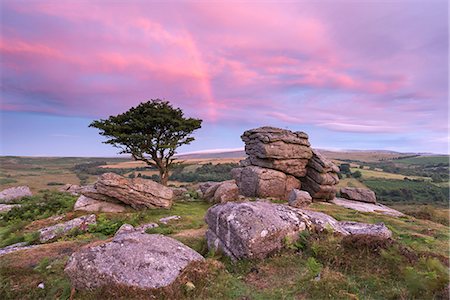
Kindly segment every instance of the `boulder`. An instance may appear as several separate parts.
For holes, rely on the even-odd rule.
[[[293,132],[289,130],[271,127],[262,127],[245,131],[241,138],[245,144],[245,151],[250,156],[255,156],[261,158],[289,159],[293,159],[297,158],[302,159],[309,159],[311,156],[310,144],[308,140],[308,135],[303,132]]]
[[[361,188],[345,187],[340,189],[340,194],[342,198],[348,199],[350,200],[376,204],[376,196],[375,194],[371,189]]]
[[[299,190],[297,189],[293,189],[290,194],[289,197],[288,201],[289,205],[294,207],[301,208],[309,206],[312,202],[312,198],[308,192]]]
[[[290,237],[293,241],[298,237],[298,233],[306,229],[306,224],[304,219],[290,207],[285,205],[278,205],[260,201],[256,202],[229,202],[211,207],[207,212],[205,218],[208,228],[206,236],[209,249],[219,249],[229,256],[234,259],[249,258],[263,258],[271,253],[284,247],[285,238]]]
[[[339,226],[346,231],[351,235],[367,235],[376,236],[383,239],[387,239],[392,237],[392,232],[386,227],[384,223],[371,224],[355,222],[347,221],[339,222]]]
[[[113,173],[106,173],[101,175],[95,185],[95,189],[102,194],[116,199],[137,209],[144,208],[170,208],[172,204],[173,191],[169,188],[151,180],[137,178],[129,179]]]
[[[387,215],[395,217],[399,217],[404,216],[404,214],[396,210],[384,205],[378,203],[376,204],[362,202],[349,200],[341,198],[335,198],[330,202],[339,206],[340,206],[359,211],[365,212],[369,212]]]
[[[28,196],[32,196],[31,189],[27,186],[16,186],[18,187],[14,187],[8,188],[0,192],[0,203],[9,203],[15,201],[13,200],[18,200],[23,197]]]
[[[126,208],[123,204],[113,203],[110,202],[97,200],[81,195],[77,200],[74,206],[74,211],[78,211],[99,212],[105,212],[116,213],[123,212],[127,209]]]
[[[203,182],[199,184],[199,188],[204,195],[208,189],[209,188],[213,185],[215,185],[218,183],[216,182]]]
[[[0,204],[0,213],[4,213],[9,211],[16,207],[21,207],[21,205],[17,204]]]
[[[213,182],[215,183],[211,183],[208,188],[207,188],[203,194],[203,198],[209,201],[214,197],[215,193],[220,185],[222,183],[220,182]]]
[[[188,190],[185,188],[179,187],[175,187],[177,188],[171,188],[173,192],[173,199],[176,200],[181,200],[185,198],[187,193],[188,193]]]
[[[64,236],[72,230],[76,228],[80,230],[85,231],[88,229],[88,225],[92,224],[96,224],[96,216],[93,214],[84,216],[59,224],[48,227],[43,228],[39,230],[40,236],[39,240],[42,243]]]
[[[114,203],[122,204],[124,203],[114,198],[101,193],[96,189],[94,185],[87,185],[80,188],[80,194],[92,199]]]
[[[342,235],[346,235],[350,234],[346,230],[342,228],[337,220],[330,216],[324,213],[305,209],[297,209],[297,212],[301,214],[302,216],[307,222],[309,229],[314,231],[319,232],[327,231],[337,233]]]
[[[216,205],[208,209],[205,218],[208,228],[206,235],[207,242],[209,249],[219,250],[233,259],[250,258],[260,259],[284,247],[286,239],[294,241],[299,237],[299,232],[306,230],[313,230],[319,233],[325,231],[345,236],[350,235],[376,235],[383,238],[389,238],[392,233],[382,224],[370,224],[351,222],[339,222],[327,214],[310,210],[296,208],[281,204],[275,204],[264,201],[257,201],[253,202],[230,202]]]
[[[292,176],[279,171],[255,166],[249,166],[247,167],[232,169],[232,173],[239,189],[239,194],[248,197],[259,197],[263,198],[270,197],[284,199],[288,199],[290,192],[294,189],[300,189],[300,181]]]
[[[96,246],[87,247],[72,254],[66,266],[65,271],[71,282],[73,287],[77,289],[93,289],[105,286],[119,286],[146,290],[164,287],[170,285],[191,262],[205,260],[202,256],[177,240],[158,234],[150,234],[134,231],[122,231],[109,242]]]
[[[234,180],[229,180],[231,181],[226,181],[220,184],[216,190],[213,197],[212,198],[212,202],[215,203],[223,203],[231,201],[235,201],[238,200],[239,194],[239,190]]]

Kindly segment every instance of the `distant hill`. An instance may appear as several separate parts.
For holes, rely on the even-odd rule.
[[[384,160],[397,159],[403,157],[407,157],[413,155],[421,155],[414,153],[402,153],[394,151],[386,150],[344,150],[336,151],[321,149],[316,149],[319,151],[329,159],[340,160],[348,160],[371,161],[380,161]],[[239,150],[237,151],[209,152],[196,153],[188,154],[183,154],[176,157],[182,159],[214,159],[237,158],[242,158],[246,157],[245,150]]]
[[[232,158],[242,158],[246,157],[245,151],[243,150],[239,150],[237,151],[233,151],[215,152],[207,153],[209,152],[199,153],[185,154],[177,155],[176,157],[180,159],[211,159]]]

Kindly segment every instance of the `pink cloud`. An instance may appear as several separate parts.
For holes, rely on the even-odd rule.
[[[286,3],[180,3],[110,2],[107,7],[103,1],[81,2],[31,2],[24,6],[8,0],[4,6],[5,12],[27,21],[17,26],[6,18],[3,22],[4,34],[0,42],[0,51],[5,69],[2,79],[2,109],[17,111],[45,111],[58,114],[96,117],[117,113],[149,98],[166,98],[191,113],[212,122],[246,123],[250,119],[314,125],[339,131],[360,132],[395,132],[408,130],[408,124],[421,127],[437,128],[436,114],[442,118],[448,92],[442,81],[446,73],[442,57],[446,47],[439,44],[439,39],[427,41],[441,24],[421,24],[417,26],[408,22],[421,8],[405,8],[409,14],[398,14],[405,26],[390,18],[389,13],[399,11],[394,7],[387,6],[387,11],[380,10],[376,4],[368,4],[372,9],[353,8],[336,14],[329,8],[320,4]],[[414,36],[408,31],[414,26]],[[419,124],[417,118],[426,120]]]

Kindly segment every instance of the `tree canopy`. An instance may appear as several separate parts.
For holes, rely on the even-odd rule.
[[[154,99],[140,104],[117,116],[111,116],[107,119],[94,120],[89,126],[99,129],[101,135],[109,138],[103,143],[110,144],[120,149],[120,154],[130,154],[136,160],[143,161],[158,168],[162,184],[167,184],[169,167],[174,163],[174,156],[177,148],[183,145],[191,143],[194,139],[191,135],[195,130],[201,128],[202,120],[193,118],[185,118],[183,111],[179,108],[173,108],[169,102],[158,99]]]

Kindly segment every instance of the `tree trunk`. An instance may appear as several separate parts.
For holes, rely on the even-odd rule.
[[[162,185],[167,186],[169,177],[169,171],[166,167],[165,169],[159,169],[160,177],[160,182]]]

